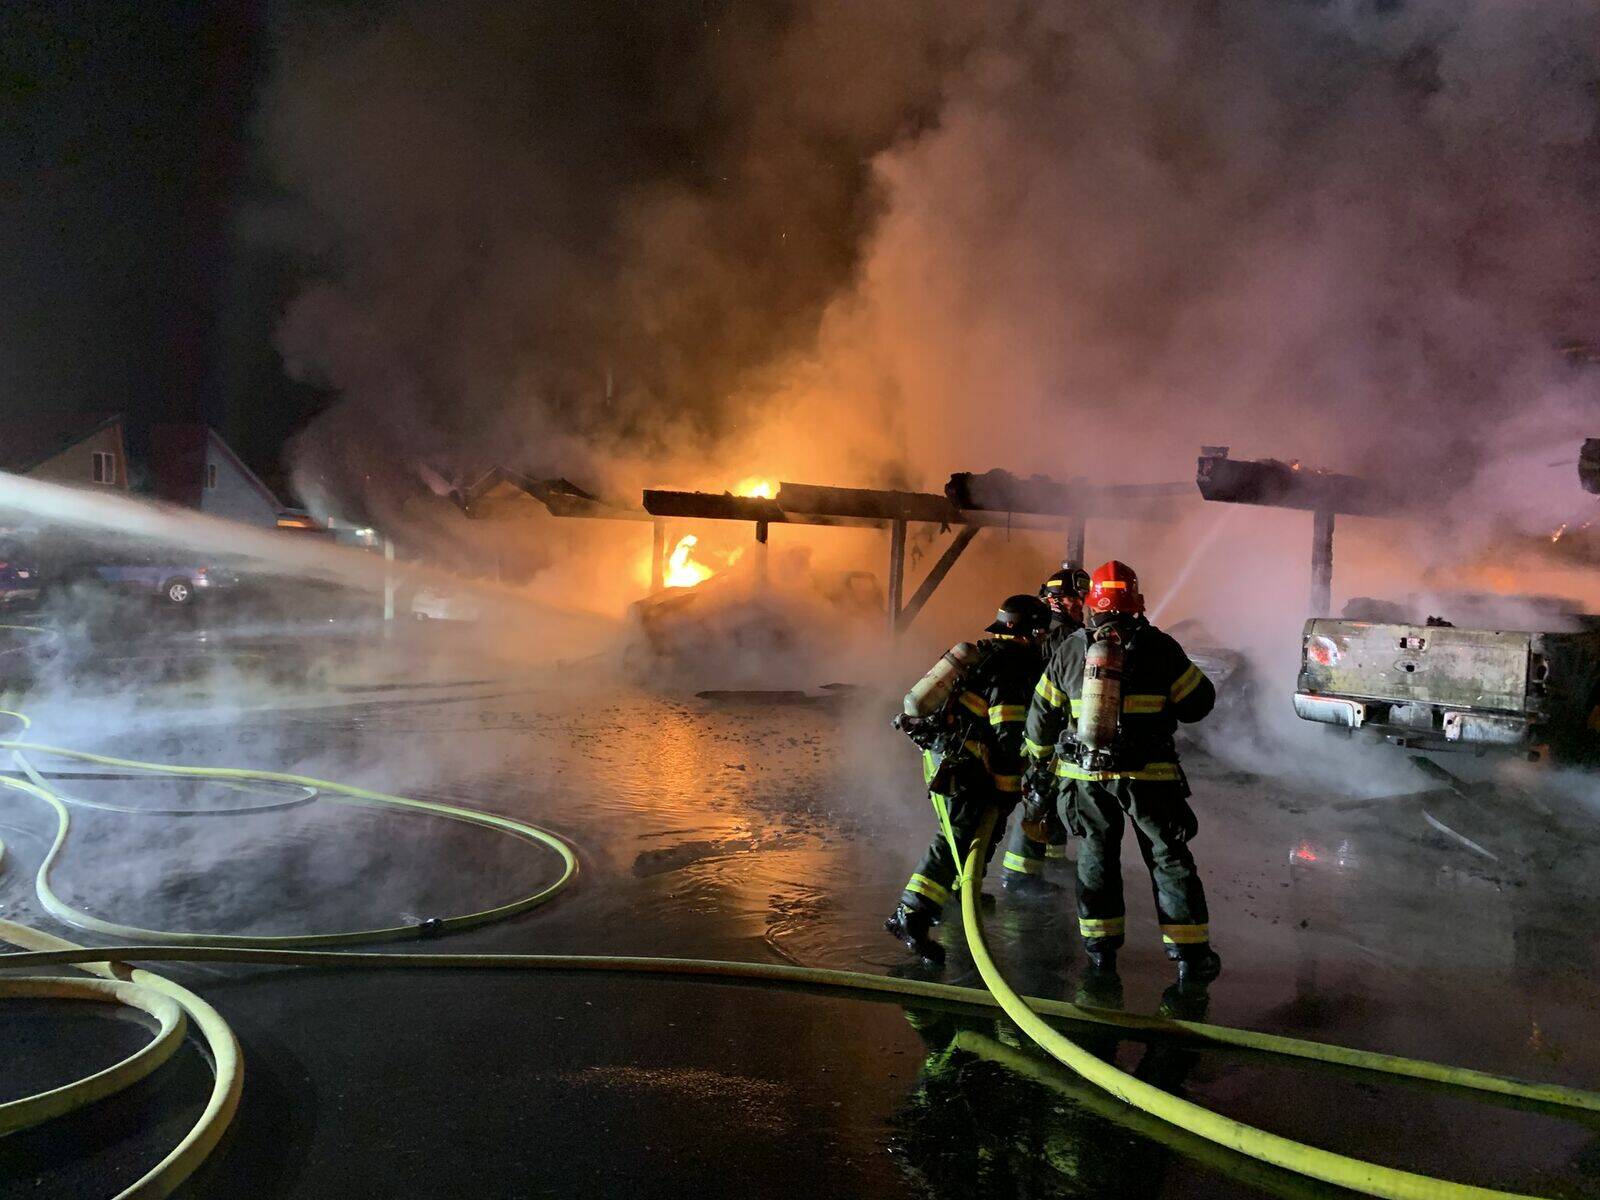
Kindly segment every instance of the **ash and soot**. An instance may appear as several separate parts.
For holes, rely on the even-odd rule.
[[[20,169],[0,197],[16,247],[0,270],[0,606],[0,1113],[0,1196],[653,1196],[1600,1197],[1599,886],[1589,853],[1600,821],[1600,222],[1600,9],[1590,0],[627,2],[285,0],[198,8],[116,1],[89,9],[22,3],[0,20],[0,143]]]

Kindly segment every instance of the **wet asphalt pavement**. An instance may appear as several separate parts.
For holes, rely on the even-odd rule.
[[[995,1017],[765,987],[595,975],[308,971],[171,967],[221,1011],[245,1047],[245,1100],[223,1145],[182,1196],[1231,1196],[1336,1194],[1133,1122],[1068,1076],[1047,1087],[996,1061],[1027,1043]],[[195,663],[135,703],[86,721],[93,694],[38,705],[37,740],[174,761],[267,766],[513,814],[562,834],[580,853],[580,877],[550,906],[425,948],[710,957],[887,972],[907,964],[880,926],[931,828],[913,749],[885,726],[885,699],[847,692],[768,700],[648,693],[589,666],[507,676],[431,629],[393,674],[324,675],[314,695],[271,693],[260,712],[242,700],[293,678],[305,641],[180,637]],[[1226,969],[1212,989],[1207,1020],[1586,1087],[1600,1077],[1600,886],[1591,865],[1595,817],[1553,793],[1452,793],[1419,775],[1415,794],[1365,802],[1236,771],[1194,749],[1185,755],[1202,829],[1195,844]],[[318,802],[250,816],[174,818],[81,811],[56,886],[72,902],[119,921],[168,928],[278,933],[393,923],[503,903],[553,878],[556,859],[487,830]],[[1600,1129],[1570,1118],[1350,1073],[1082,1030],[1083,1040],[1127,1069],[1239,1119],[1334,1150],[1470,1183],[1552,1196],[1600,1196]],[[192,1046],[135,1089],[62,1121],[0,1140],[0,1194],[33,1197],[110,1196],[180,1139],[205,1099],[210,1074]],[[127,1053],[142,1033],[131,1021],[21,1005],[0,1053],[0,1101],[65,1081]],[[1066,891],[1060,904],[1019,907],[1002,895],[986,922],[992,946],[1020,991],[1076,999],[1084,981]],[[36,804],[0,799],[0,916],[63,931],[41,915],[29,883],[53,824]],[[1120,995],[1088,998],[1153,1013],[1172,979],[1129,839],[1129,934]],[[223,808],[229,798],[171,784],[118,785],[120,803]],[[953,921],[947,981],[977,985]],[[377,646],[353,637],[319,657],[371,660]]]

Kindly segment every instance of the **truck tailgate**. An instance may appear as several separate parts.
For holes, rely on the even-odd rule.
[[[1531,635],[1524,632],[1505,632],[1315,619],[1307,623],[1300,681],[1302,692],[1520,713],[1528,711],[1527,689]]]

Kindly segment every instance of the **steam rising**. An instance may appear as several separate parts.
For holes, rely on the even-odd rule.
[[[936,482],[946,470],[988,465],[1104,472],[1109,445],[1121,477],[1182,477],[1201,442],[1457,482],[1478,473],[1502,495],[1502,463],[1594,395],[1554,347],[1596,329],[1598,13],[1580,0],[1528,3],[1118,4],[869,5],[791,4],[758,19],[713,7],[594,5],[570,23],[519,4],[404,4],[376,22],[304,18],[289,27],[266,121],[272,158],[319,238],[319,270],[287,314],[281,337],[290,369],[338,389],[346,401],[300,448],[305,470],[357,482],[335,432],[355,420],[412,458],[515,459],[532,469],[638,477],[682,467],[684,454],[855,483]],[[1545,528],[1549,503],[1516,513]]]
[[[342,397],[294,450],[300,481],[332,504],[377,496],[421,462],[462,472],[494,461],[627,495],[640,485],[723,488],[751,474],[838,484],[938,488],[949,471],[995,466],[1123,482],[1187,479],[1202,443],[1400,481],[1415,492],[1418,523],[1341,521],[1336,594],[1381,596],[1464,587],[1527,591],[1523,538],[1589,517],[1571,462],[1593,423],[1597,373],[1559,348],[1600,331],[1600,10],[1583,0],[1381,0],[1316,3],[836,3],[808,0],[748,13],[728,5],[587,5],[577,17],[506,3],[397,5],[375,20],[328,16],[312,4],[287,23],[263,122],[270,161],[290,193],[311,269],[280,330],[289,369]],[[1135,562],[1167,620],[1199,615],[1229,644],[1272,646],[1270,693],[1281,700],[1306,596],[1304,515],[1255,511],[1225,523],[1203,510],[1168,528],[1095,525],[1089,546]],[[951,579],[963,616],[938,597],[922,624],[965,637],[975,612],[1023,585],[1060,547],[1000,548],[986,535]],[[1595,590],[1570,572],[1557,591]]]

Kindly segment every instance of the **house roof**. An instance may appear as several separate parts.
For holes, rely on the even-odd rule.
[[[0,470],[16,474],[25,474],[104,429],[121,421],[121,414],[101,412],[84,414],[64,413],[38,415],[8,424],[0,436]]]
[[[191,507],[199,507],[203,494],[207,444],[215,446],[222,457],[226,458],[258,494],[277,511],[283,504],[264,483],[251,471],[214,430],[200,423],[161,424],[153,430],[151,462],[156,494],[161,499]]]

